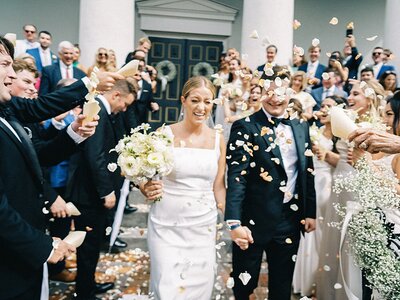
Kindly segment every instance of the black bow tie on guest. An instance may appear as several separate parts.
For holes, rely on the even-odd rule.
[[[285,125],[290,125],[290,120],[286,118],[281,118],[271,117],[271,122],[274,127],[276,127],[281,123]]]
[[[5,119],[9,119],[9,118],[11,114],[11,110],[9,106],[9,104],[8,102],[2,103],[0,103],[0,117]]]

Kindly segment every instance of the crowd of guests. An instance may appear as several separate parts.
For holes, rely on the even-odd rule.
[[[15,160],[2,152],[2,179],[1,186],[2,206],[16,211],[22,219],[5,219],[5,226],[17,226],[20,220],[27,222],[28,231],[22,227],[17,227],[18,231],[10,231],[15,235],[21,235],[20,229],[26,231],[26,244],[20,245],[16,244],[2,250],[1,272],[2,282],[7,282],[6,276],[20,286],[14,289],[2,284],[0,291],[0,299],[37,299],[49,290],[41,287],[48,278],[68,282],[76,282],[75,299],[95,299],[95,294],[105,292],[113,287],[113,282],[99,283],[95,282],[95,271],[101,248],[109,249],[109,232],[105,229],[112,225],[123,178],[118,172],[112,173],[108,170],[108,164],[117,160],[116,154],[109,152],[125,134],[129,134],[131,129],[146,121],[150,112],[158,110],[158,105],[153,99],[153,93],[157,89],[155,68],[146,65],[146,56],[152,44],[146,37],[140,40],[136,50],[128,55],[127,61],[134,59],[139,61],[138,72],[132,77],[124,78],[116,73],[118,67],[113,50],[102,47],[96,51],[94,64],[88,68],[79,63],[80,47],[68,41],[59,42],[57,53],[51,52],[52,34],[45,30],[38,32],[34,24],[23,25],[25,40],[15,40],[1,37],[0,56],[2,63],[2,80],[6,82],[2,92],[0,126],[8,137],[22,143],[22,149],[14,149],[3,141],[4,151],[27,152],[26,157],[17,158],[19,164],[10,166]],[[97,89],[100,93],[97,97],[101,110],[93,120],[85,120],[81,107],[91,84],[90,76],[96,66],[99,82]],[[72,231],[79,230],[87,232],[84,242],[78,249],[76,256],[74,247],[61,241]],[[127,246],[126,242],[118,238],[111,247],[111,251],[118,252]],[[68,202],[72,202],[80,210],[80,215],[72,217]],[[138,209],[127,202],[124,213],[132,213]],[[33,251],[34,255],[26,254],[26,262],[17,257],[26,250]],[[44,227],[49,230],[50,236],[44,235]],[[15,168],[15,173],[9,173],[7,168]],[[7,236],[1,236],[2,241],[8,243]],[[14,255],[18,265],[12,265],[13,260]],[[9,114],[18,120],[9,120]],[[26,204],[22,201],[25,197],[29,198]]]
[[[297,256],[293,280],[293,291],[304,296],[315,296],[319,299],[347,299],[344,284],[345,279],[355,295],[361,299],[370,299],[372,293],[367,280],[356,265],[348,249],[343,250],[346,254],[342,255],[342,275],[339,264],[340,229],[332,224],[339,224],[342,220],[335,207],[337,203],[345,208],[346,202],[355,198],[349,193],[336,194],[332,192],[335,176],[346,176],[354,172],[354,163],[365,154],[364,150],[352,146],[348,142],[333,136],[330,122],[329,111],[331,107],[339,105],[356,113],[356,123],[381,123],[387,126],[388,132],[397,135],[399,130],[400,102],[400,94],[398,90],[396,69],[389,63],[393,55],[391,51],[378,46],[372,50],[372,65],[362,65],[363,57],[356,47],[356,41],[354,35],[348,35],[345,41],[343,51],[332,51],[324,64],[320,45],[313,45],[308,48],[308,59],[300,47],[294,47],[292,65],[278,66],[275,60],[278,50],[275,45],[266,46],[266,62],[254,70],[250,70],[236,49],[232,48],[221,56],[219,72],[214,81],[218,89],[218,105],[215,111],[215,123],[223,125],[226,142],[232,143],[231,130],[232,123],[240,119],[247,119],[256,112],[264,109],[262,103],[267,97],[262,95],[262,89],[268,89],[270,82],[265,86],[265,79],[269,75],[290,72],[289,78],[291,110],[297,111],[297,117],[310,125],[314,167],[316,199],[317,205],[317,224],[315,232],[305,234],[301,239]],[[385,150],[381,148],[372,155],[367,156],[375,165],[387,167],[394,177],[400,178],[399,154],[384,154]]]
[[[340,232],[329,224],[340,221],[332,203],[345,203],[353,196],[331,193],[335,176],[354,172],[353,164],[365,153],[363,149],[351,147],[347,142],[333,137],[328,109],[340,104],[358,115],[357,122],[379,120],[389,127],[388,131],[396,135],[399,131],[400,107],[396,70],[390,64],[391,50],[375,47],[372,53],[373,65],[360,69],[363,58],[356,46],[355,36],[351,35],[346,38],[343,51],[332,51],[325,66],[322,61],[320,45],[309,46],[307,60],[303,51],[295,47],[292,66],[280,66],[274,61],[279,48],[273,45],[266,46],[266,62],[253,71],[244,62],[236,49],[231,48],[221,55],[219,71],[214,77],[215,92],[207,79],[192,79],[185,86],[182,102],[186,110],[184,120],[170,129],[172,134],[183,139],[191,134],[189,128],[203,131],[205,139],[214,136],[207,150],[214,150],[218,168],[214,170],[219,183],[224,182],[225,164],[220,155],[228,144],[228,172],[227,219],[234,245],[234,278],[249,270],[253,277],[249,285],[237,283],[234,289],[237,299],[246,299],[256,286],[263,251],[281,262],[275,266],[269,257],[271,276],[270,299],[283,299],[287,294],[288,275],[294,275],[293,292],[306,296],[316,295],[320,299],[346,299],[343,283],[338,261]],[[107,238],[105,228],[112,223],[123,177],[108,171],[108,162],[116,161],[115,152],[110,152],[122,136],[148,119],[149,114],[160,109],[153,96],[157,89],[157,70],[145,63],[152,42],[146,38],[140,39],[137,48],[127,55],[125,64],[134,59],[139,61],[139,71],[131,78],[125,79],[114,72],[118,69],[114,50],[101,47],[96,51],[93,65],[87,68],[79,62],[80,48],[67,41],[59,42],[57,55],[50,50],[53,35],[48,31],[40,31],[36,42],[37,27],[31,24],[23,26],[25,39],[16,41],[15,50],[7,39],[0,39],[0,62],[4,61],[3,75],[12,95],[0,93],[0,125],[6,133],[2,145],[0,220],[20,227],[17,232],[24,231],[33,245],[21,246],[18,242],[1,251],[1,272],[3,280],[22,282],[22,289],[0,288],[0,298],[37,299],[41,291],[42,263],[48,261],[50,278],[67,281],[76,281],[76,299],[95,299],[95,295],[113,287],[113,283],[97,284],[94,277],[100,250]],[[304,208],[306,233],[297,244],[293,239],[290,250],[284,250],[271,234],[272,242],[262,237],[261,224],[272,228],[277,224],[257,213],[257,208],[243,203],[245,218],[241,218],[237,204],[248,199],[238,199],[242,192],[236,185],[246,176],[229,157],[248,162],[255,159],[249,152],[241,152],[234,147],[245,131],[258,140],[253,124],[262,124],[262,111],[275,118],[287,110],[291,110],[291,117],[301,131],[311,125],[311,140],[303,134],[307,146],[314,154],[312,161],[301,154],[292,153],[287,138],[277,148],[285,148],[307,167],[301,176],[309,178],[311,171],[315,177],[315,198],[313,185],[308,180],[306,186],[296,185],[297,175],[284,176],[296,169],[287,153],[279,160],[276,148],[262,150],[272,157],[258,157],[259,161],[272,167],[272,177],[291,180],[291,197],[282,196],[285,221],[298,219],[299,215],[293,214],[294,192],[301,192],[311,206]],[[92,122],[84,123],[81,109],[90,75],[96,66],[99,70],[98,100],[101,110]],[[65,261],[75,249],[62,241],[45,236],[39,229],[49,228],[50,235],[62,239],[72,230],[87,231],[86,241],[77,250],[77,274],[68,270]],[[367,299],[371,294],[367,280],[355,266],[349,255],[342,261],[345,279],[351,278],[350,286],[358,296]],[[399,155],[375,151],[369,158],[374,164],[388,166],[396,177],[400,172]],[[264,194],[258,190],[265,182],[250,172],[252,165],[247,170],[254,178],[246,184],[248,189],[254,189],[257,205],[262,205]],[[222,124],[223,139],[206,129],[200,121],[213,110],[214,124]],[[277,103],[273,93],[282,80],[291,94],[287,106]],[[163,192],[161,183],[151,183],[141,190],[149,200],[156,197],[151,191]],[[277,122],[272,131],[290,133],[294,139],[299,139],[297,129],[288,132],[282,120]],[[71,218],[66,202],[73,202],[82,214]],[[23,261],[18,257],[26,253],[28,246],[36,254]],[[154,228],[153,249],[157,249],[158,228]],[[10,256],[19,262],[17,267],[3,259]],[[278,191],[280,183],[276,180],[268,192]],[[219,187],[218,200],[225,197],[224,188]],[[126,247],[126,243],[118,238],[114,246]],[[204,102],[205,113],[198,111],[198,102]],[[23,143],[23,149],[11,150],[15,143]],[[136,209],[128,204],[125,209],[128,214]],[[299,247],[295,269],[292,258]],[[154,274],[165,275],[157,265]],[[27,157],[10,157],[15,154],[24,153]],[[292,255],[281,258],[281,250]],[[13,240],[4,233],[1,240]],[[265,239],[266,244],[261,247],[258,241]],[[364,150],[373,149],[371,141]],[[29,196],[29,204],[20,201]],[[254,240],[248,228],[254,228]],[[297,225],[290,232],[300,232]],[[207,283],[207,294],[213,286]],[[162,288],[154,282],[154,289]],[[286,161],[293,164],[287,169]],[[313,220],[317,218],[315,232]],[[18,160],[19,166],[11,165]],[[165,288],[171,288],[166,281]]]

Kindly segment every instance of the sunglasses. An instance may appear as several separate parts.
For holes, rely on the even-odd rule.
[[[36,32],[36,31],[27,30],[23,30],[27,33],[32,33],[32,34]]]
[[[98,53],[98,56],[103,56],[108,57],[108,54],[106,53]]]
[[[374,56],[383,54],[383,52],[373,52],[372,55]]]

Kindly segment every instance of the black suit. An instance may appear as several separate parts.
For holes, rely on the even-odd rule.
[[[296,193],[299,199],[292,198],[288,204],[283,203],[284,193],[279,189],[282,181],[287,182],[288,178],[284,168],[279,146],[267,151],[275,139],[275,133],[261,136],[262,127],[273,129],[273,125],[268,121],[263,109],[250,116],[250,123],[243,119],[235,122],[232,126],[227,155],[228,159],[228,185],[225,220],[239,220],[252,231],[254,241],[245,252],[233,243],[233,276],[235,280],[234,292],[237,300],[247,299],[257,286],[261,260],[263,252],[266,250],[269,268],[269,299],[278,300],[290,299],[290,295],[294,264],[292,257],[297,251],[301,227],[301,220],[307,218],[315,218],[316,212],[314,181],[313,175],[306,169],[313,168],[312,158],[304,155],[306,149],[310,149],[311,143],[309,137],[307,122],[301,123],[297,120],[290,121],[298,156],[297,163],[298,173],[296,187]],[[237,140],[244,141],[260,147],[250,155],[243,147],[235,145]],[[239,274],[248,271],[252,277],[249,283],[245,286],[238,278]],[[262,168],[273,178],[270,182],[264,180],[260,175]],[[298,211],[289,208],[293,204],[297,204]],[[278,158],[280,163],[276,163],[272,158]],[[291,240],[291,244],[285,242],[287,238]],[[250,137],[245,141],[244,135]]]
[[[1,237],[0,258],[0,299],[6,299],[19,296],[31,289],[36,289],[38,284],[39,292],[42,275],[42,266],[49,256],[52,249],[52,239],[44,234],[45,215],[41,212],[44,205],[43,196],[43,178],[39,163],[50,165],[64,155],[65,145],[59,142],[43,147],[37,156],[30,140],[20,122],[26,123],[35,122],[50,118],[71,109],[79,104],[86,94],[87,90],[83,82],[79,81],[68,87],[34,100],[17,98],[13,98],[8,104],[11,115],[8,121],[20,137],[21,142],[4,123],[0,120],[0,177],[4,186],[3,190],[8,200],[8,206],[2,202],[3,207],[8,210],[14,210],[14,231],[8,232],[15,237],[15,245],[10,245]],[[21,241],[22,236],[27,243]],[[21,224],[21,219],[27,223]],[[36,299],[33,295],[30,299]],[[17,213],[21,218],[16,217]]]
[[[76,282],[76,292],[79,299],[91,299],[94,297],[95,287],[94,275],[104,234],[107,214],[107,210],[104,206],[104,197],[115,191],[117,200],[123,180],[120,174],[119,168],[114,172],[110,172],[107,167],[109,163],[117,161],[117,155],[115,151],[110,153],[110,150],[115,147],[118,141],[123,136],[119,136],[120,130],[119,115],[108,115],[105,107],[101,101],[99,101],[101,108],[99,114],[100,120],[95,133],[91,138],[86,141],[82,151],[73,156],[70,161],[70,166],[66,197],[73,202],[74,202],[82,214],[75,220],[76,230],[85,230],[89,226],[92,230],[87,233],[84,243],[78,248],[77,253],[78,272]]]
[[[60,63],[58,62],[52,65],[48,66],[47,66],[42,69],[42,73],[39,91],[39,95],[44,95],[51,92],[55,91],[58,83],[62,78],[61,72],[60,69]],[[75,67],[73,67],[73,78],[78,79],[80,79],[86,76],[84,72],[79,69]]]
[[[148,121],[148,112],[151,111],[151,102],[154,102],[152,89],[151,84],[144,80],[142,80],[143,85],[142,83],[141,93],[140,97],[133,103],[133,107],[135,111],[137,125],[141,125],[143,123],[147,123]]]

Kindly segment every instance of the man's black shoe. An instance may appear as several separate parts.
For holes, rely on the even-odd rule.
[[[125,207],[124,212],[126,214],[130,214],[137,211],[138,209],[137,207],[133,206],[132,206],[127,203]]]
[[[116,238],[115,242],[114,242],[113,246],[119,248],[125,248],[127,247],[127,243],[119,238]]]
[[[96,283],[95,292],[95,294],[100,294],[104,293],[109,290],[113,288],[114,288],[114,283]]]

